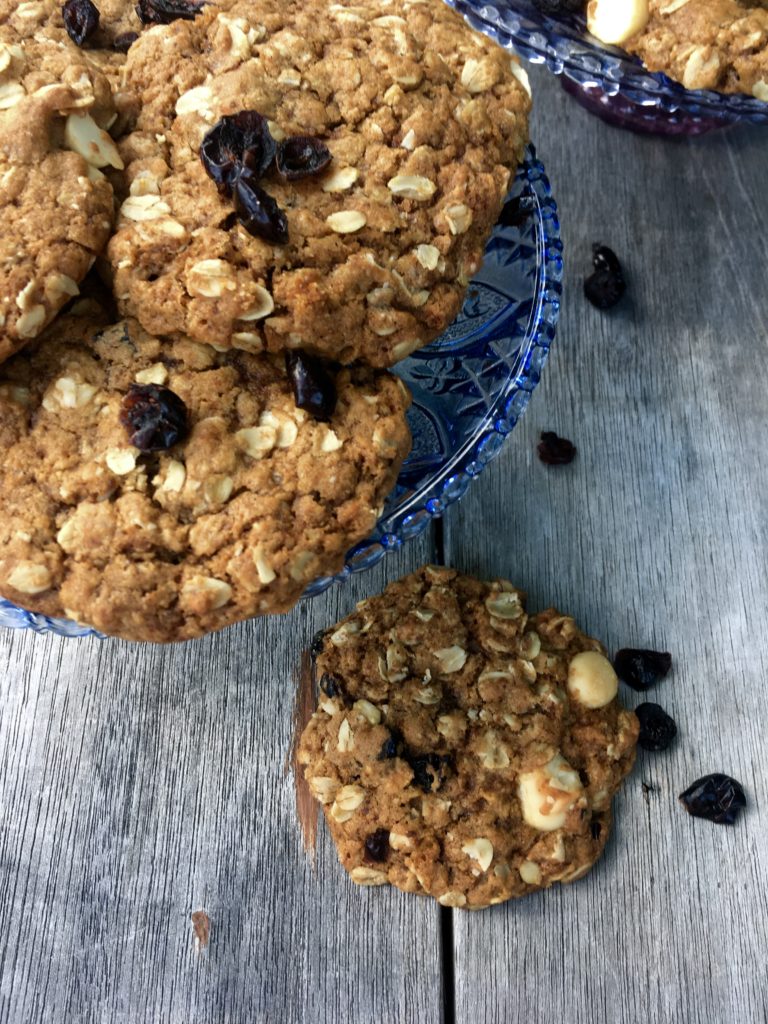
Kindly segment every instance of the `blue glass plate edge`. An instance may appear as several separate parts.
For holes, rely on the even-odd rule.
[[[516,184],[522,182],[522,194],[532,201],[536,228],[537,276],[532,311],[526,336],[519,342],[520,352],[515,371],[505,383],[485,416],[482,432],[467,441],[433,480],[426,490],[415,491],[407,502],[399,504],[393,513],[384,515],[371,535],[348,552],[344,568],[337,575],[318,578],[307,589],[301,599],[313,598],[335,584],[343,583],[354,573],[368,570],[387,554],[423,532],[434,518],[441,516],[445,509],[462,497],[470,483],[501,450],[503,442],[523,413],[538,382],[555,334],[560,309],[563,269],[562,246],[557,208],[543,164],[537,159],[534,145],[529,145],[516,177]],[[71,638],[94,636],[104,639],[104,635],[86,625],[25,610],[0,598],[0,627],[32,630],[41,634],[49,632]],[[428,348],[418,353],[416,359],[429,356]]]
[[[584,19],[577,16],[557,18],[543,14],[525,0],[516,0],[514,6],[500,2],[477,3],[472,0],[445,0],[477,30],[489,36],[505,48],[514,50],[518,55],[534,64],[545,64],[552,73],[566,77],[581,87],[598,87],[609,96],[621,96],[633,103],[670,114],[683,113],[690,117],[713,118],[728,123],[743,121],[758,125],[768,125],[768,104],[745,94],[726,94],[708,90],[690,90],[661,73],[648,71],[639,59],[618,48],[602,44],[587,32]]]

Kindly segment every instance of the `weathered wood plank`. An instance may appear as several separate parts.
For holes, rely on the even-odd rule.
[[[680,726],[677,745],[665,754],[642,754],[618,805],[616,832],[604,861],[582,882],[477,915],[453,913],[456,942],[456,1020],[462,1024],[644,1021],[648,1024],[757,1024],[768,1019],[768,826],[765,764],[768,576],[768,460],[766,283],[768,216],[764,202],[768,133],[744,129],[682,143],[642,138],[606,127],[580,110],[545,73],[533,72],[537,99],[533,135],[556,188],[566,246],[567,288],[559,336],[542,385],[504,453],[446,522],[446,558],[460,568],[487,575],[507,575],[529,591],[531,608],[557,603],[613,648],[629,645],[666,647],[674,653],[674,674],[649,696],[671,711]],[[715,770],[730,772],[745,784],[751,805],[733,830],[692,819],[677,804],[676,795],[699,775]],[[594,240],[609,243],[626,260],[633,299],[619,311],[602,315],[587,305],[580,290]],[[539,430],[555,429],[578,444],[578,460],[570,467],[548,470],[534,456]],[[655,787],[644,801],[641,779]],[[632,705],[644,698],[625,692]]]
[[[434,1022],[442,1018],[438,909],[426,901],[404,900],[399,893],[362,890],[349,883],[322,828],[315,866],[305,851],[297,820],[293,779],[286,769],[292,738],[292,715],[301,649],[314,632],[352,609],[353,602],[429,558],[429,537],[422,538],[369,574],[300,607],[285,618],[252,623],[197,642],[166,648],[112,642],[62,640],[8,631],[0,632],[0,807],[0,1020],[5,1024],[47,1023],[180,1024],[365,1021]],[[196,952],[190,915],[203,908],[211,920],[210,946]]]

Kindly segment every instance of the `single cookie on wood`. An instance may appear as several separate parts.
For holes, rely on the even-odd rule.
[[[92,315],[61,317],[38,343],[6,362],[0,371],[0,594],[27,609],[84,622],[116,637],[163,642],[188,639],[257,614],[287,611],[312,579],[339,571],[348,548],[372,529],[411,442],[405,415],[410,400],[403,383],[385,372],[362,367],[322,371],[320,404],[311,364],[300,380],[299,398],[311,411],[298,407],[283,356],[222,353],[187,339],[161,340],[147,334],[135,321],[101,324]]]
[[[223,347],[278,351],[299,347],[346,364],[359,358],[374,366],[389,366],[435,338],[457,316],[469,279],[475,273],[528,137],[529,96],[525,74],[513,57],[472,29],[441,0],[363,0],[330,4],[313,0],[241,0],[206,7],[194,21],[178,21],[146,31],[129,50],[125,71],[127,89],[143,98],[135,130],[120,143],[127,176],[116,230],[108,251],[120,311],[138,318],[148,331],[166,334],[177,332]],[[264,116],[270,133],[247,158],[231,137],[230,156],[247,164],[247,173],[214,182],[199,156],[202,141],[223,119],[248,111]],[[331,155],[317,175],[281,174],[281,159],[260,161],[265,150],[296,136],[317,138]]]
[[[506,582],[483,583],[446,568],[428,566],[388,587],[382,595],[360,603],[356,612],[326,632],[315,645],[319,706],[300,739],[299,754],[311,791],[322,806],[341,861],[354,882],[365,885],[392,884],[406,891],[431,895],[443,905],[476,909],[584,876],[602,852],[611,827],[611,800],[634,761],[639,726],[635,715],[618,704],[618,680],[599,642],[580,632],[573,619],[552,609],[528,617],[523,594]]]

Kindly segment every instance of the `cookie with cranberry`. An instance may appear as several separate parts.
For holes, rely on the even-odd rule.
[[[155,333],[179,333],[226,348],[279,351],[298,347],[346,364],[356,359],[387,367],[433,339],[455,318],[524,149],[530,101],[524,72],[513,57],[473,30],[441,0],[367,0],[330,4],[313,0],[237,0],[222,7],[211,5],[193,21],[177,21],[144,33],[127,54],[126,83],[143,101],[135,130],[120,145],[127,166],[126,187],[108,256],[121,309]]]
[[[61,317],[38,343],[5,363],[0,372],[0,594],[18,605],[52,616],[66,616],[118,637],[161,642],[188,639],[255,615],[288,610],[311,580],[340,570],[348,547],[371,531],[410,444],[405,414],[410,401],[403,385],[388,373],[364,368],[333,370],[300,359],[288,374],[283,356],[222,353],[188,339],[158,340],[131,321],[106,326],[92,317]]]
[[[367,885],[392,884],[408,892],[431,895],[446,906],[476,909],[583,876],[601,854],[611,826],[611,800],[634,762],[638,720],[617,701],[618,681],[600,643],[581,632],[573,619],[552,609],[528,616],[523,594],[506,581],[484,583],[445,568],[428,566],[388,587],[382,595],[360,603],[355,613],[331,628],[317,645],[318,708],[301,737],[299,755],[311,791],[322,806],[341,861],[355,883]]]

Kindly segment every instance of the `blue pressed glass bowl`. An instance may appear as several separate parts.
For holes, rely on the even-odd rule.
[[[475,27],[531,63],[545,64],[550,71],[561,76],[563,87],[592,112],[613,124],[641,132],[669,135],[697,134],[738,123],[768,125],[768,103],[744,94],[725,94],[712,91],[690,90],[663,74],[648,71],[638,58],[619,48],[601,43],[587,32],[585,17],[578,15],[546,15],[537,9],[530,0],[446,0]]]
[[[559,313],[563,264],[556,205],[543,166],[530,146],[512,187],[500,219],[488,243],[482,268],[472,281],[460,316],[437,341],[396,366],[396,372],[407,383],[414,400],[408,416],[414,445],[373,534],[348,552],[344,568],[338,575],[316,580],[304,594],[310,598],[353,573],[369,569],[389,551],[421,533],[430,521],[463,495],[471,482],[497,454],[525,408],[547,358]],[[95,631],[75,623],[28,612],[0,599],[0,626],[49,631],[68,636],[88,635]]]

